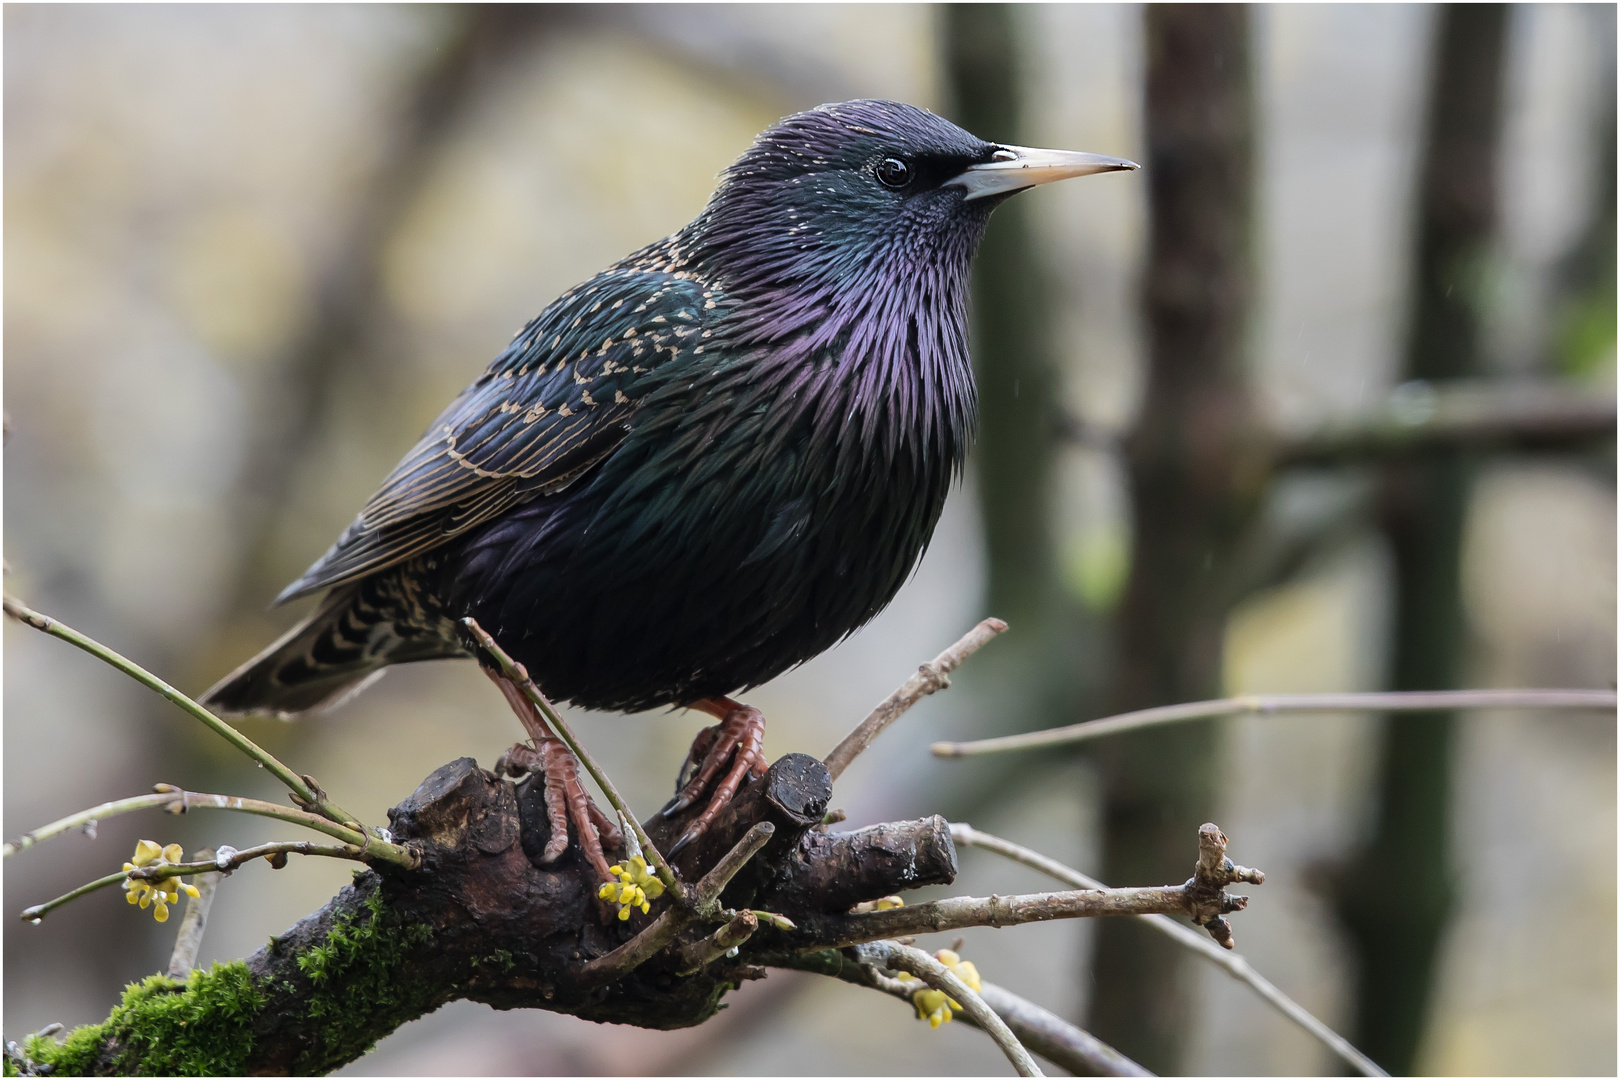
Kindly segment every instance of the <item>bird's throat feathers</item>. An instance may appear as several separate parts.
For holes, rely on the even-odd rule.
[[[771,177],[745,157],[728,175],[702,215],[673,239],[679,260],[708,282],[717,300],[712,339],[715,345],[751,358],[754,377],[803,409],[816,410],[818,438],[851,439],[891,460],[909,448],[924,466],[959,472],[975,425],[976,401],[967,327],[969,272],[990,208],[964,203],[957,195],[900,202],[874,195],[844,169]]]

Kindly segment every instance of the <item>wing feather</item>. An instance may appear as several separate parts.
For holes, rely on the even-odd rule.
[[[698,341],[706,296],[700,282],[651,271],[621,268],[607,271],[555,301],[435,420],[327,553],[277,598],[279,603],[376,572],[426,552],[528,500],[565,489],[615,451],[631,428],[639,402],[638,377],[690,353],[685,341]]]

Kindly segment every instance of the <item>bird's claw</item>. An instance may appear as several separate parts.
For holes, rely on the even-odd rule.
[[[544,866],[553,863],[567,851],[571,825],[579,840],[582,854],[604,882],[614,881],[604,849],[617,851],[624,843],[620,830],[596,805],[579,781],[579,762],[559,739],[547,738],[539,741],[538,747],[519,743],[504,753],[495,765],[497,775],[519,776],[532,773],[541,775],[544,786],[544,795],[551,835],[539,860]]]
[[[763,749],[764,719],[759,709],[718,698],[729,706],[720,723],[704,729],[695,740],[681,773],[681,786],[676,795],[659,813],[666,818],[674,816],[695,804],[717,777],[721,777],[706,808],[670,849],[671,858],[700,836],[736,793],[747,775],[760,776],[767,770]],[[729,762],[731,768],[720,776]]]

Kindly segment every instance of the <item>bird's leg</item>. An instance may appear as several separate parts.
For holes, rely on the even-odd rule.
[[[662,816],[671,817],[695,803],[729,762],[730,767],[718,783],[706,809],[673,846],[670,852],[672,856],[701,835],[736,793],[746,775],[762,776],[768,767],[763,753],[764,719],[760,710],[725,697],[700,699],[688,706],[720,719],[720,723],[702,730],[695,741],[682,774],[684,780],[696,766],[696,774],[685,782],[675,797],[662,811]]]
[[[604,882],[614,881],[603,847],[614,851],[623,844],[620,831],[595,804],[579,779],[580,765],[573,753],[552,733],[535,707],[511,681],[486,667],[485,672],[500,689],[532,740],[531,744],[516,744],[500,757],[495,770],[498,775],[518,776],[535,771],[543,777],[545,799],[551,833],[540,861],[546,865],[558,859],[567,848],[571,821],[578,835],[583,855]]]

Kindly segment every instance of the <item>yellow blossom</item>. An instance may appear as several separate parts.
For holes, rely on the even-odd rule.
[[[177,876],[157,880],[126,878],[123,887],[126,891],[126,902],[143,908],[152,907],[155,920],[160,923],[167,921],[169,905],[178,903],[181,891],[194,898],[200,894],[194,886],[180,881]],[[127,873],[139,868],[158,867],[180,863],[183,859],[183,849],[178,843],[162,847],[152,841],[140,840],[131,861],[123,864],[123,870]]]
[[[644,914],[650,913],[650,901],[662,895],[664,891],[663,882],[651,872],[643,856],[638,854],[609,868],[616,880],[602,885],[598,892],[599,898],[619,906],[618,919],[628,920],[631,910],[638,909]]]
[[[911,997],[919,1019],[927,1020],[933,1030],[952,1020],[955,1012],[962,1012],[962,1006],[942,991],[924,986],[914,992]],[[941,949],[934,954],[937,959],[973,991],[978,993],[982,988],[982,983],[974,963],[964,960],[953,950]],[[899,981],[906,983],[917,981],[916,977],[905,971],[898,974]]]

